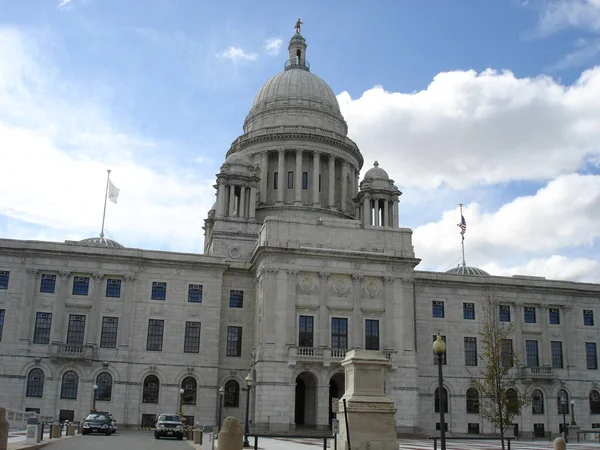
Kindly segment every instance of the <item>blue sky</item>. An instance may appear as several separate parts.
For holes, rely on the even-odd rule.
[[[112,168],[113,181],[121,190],[118,205],[108,204],[106,234],[127,246],[201,253],[203,219],[214,200],[213,181],[230,143],[242,133],[242,124],[256,92],[266,80],[281,70],[296,18],[301,17],[312,71],[327,81],[336,93],[353,138],[365,156],[364,173],[376,158],[403,191],[400,224],[414,228],[415,253],[423,260],[420,269],[446,270],[460,260],[459,202],[465,203],[467,262],[499,275],[526,274],[555,278],[600,282],[600,57],[600,0],[445,1],[317,2],[201,2],[189,0],[0,0],[0,155],[4,163],[0,186],[0,237],[51,240],[79,239],[99,234],[106,168]]]

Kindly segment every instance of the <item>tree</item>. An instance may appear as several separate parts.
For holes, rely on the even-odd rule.
[[[501,442],[503,450],[505,446],[504,438],[505,433],[515,417],[519,416],[523,407],[528,403],[528,398],[520,393],[516,385],[518,378],[515,367],[517,363],[517,357],[514,352],[513,345],[514,325],[509,322],[500,321],[500,303],[491,291],[485,293],[482,302],[482,321],[483,329],[480,333],[481,345],[478,357],[481,363],[479,373],[471,376],[471,384],[479,392],[479,413],[500,431]]]

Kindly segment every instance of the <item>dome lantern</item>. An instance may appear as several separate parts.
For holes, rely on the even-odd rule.
[[[285,70],[296,69],[302,69],[310,71],[310,65],[306,59],[306,50],[307,46],[305,38],[300,33],[300,28],[302,24],[301,20],[298,19],[295,26],[296,32],[291,38],[288,46],[289,58],[285,65]]]

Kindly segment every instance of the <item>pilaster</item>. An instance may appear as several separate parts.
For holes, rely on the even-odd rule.
[[[59,277],[60,281],[59,288],[59,297],[55,303],[53,313],[51,337],[51,342],[55,342],[64,343],[66,338],[64,332],[66,328],[65,325],[65,316],[66,302],[69,294],[68,289],[69,287],[70,271],[59,271]]]
[[[353,305],[351,329],[351,343],[350,348],[363,348],[362,330],[363,330],[361,303],[361,295],[363,275],[358,273],[352,274],[353,290]]]
[[[98,334],[98,325],[101,313],[102,291],[102,287],[104,279],[104,274],[96,273],[91,276],[94,284],[91,299],[91,308],[89,312],[86,337],[86,343],[89,345],[93,345],[98,346],[97,338]]]
[[[26,276],[23,289],[23,294],[21,300],[21,315],[19,327],[20,333],[20,339],[28,341],[32,340],[32,326],[35,322],[34,293],[38,275],[40,270],[33,268],[26,268]]]

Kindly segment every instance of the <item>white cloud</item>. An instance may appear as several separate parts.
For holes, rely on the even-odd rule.
[[[59,4],[58,3],[58,8],[68,8],[72,7],[71,2],[73,1],[71,0],[61,0]]]
[[[600,55],[600,39],[595,39],[590,41],[580,42],[575,50],[562,57],[557,63],[546,69],[550,71],[557,71],[575,67],[581,67],[591,61],[598,60],[598,55]]]
[[[600,67],[586,71],[572,86],[564,86],[549,77],[518,78],[508,71],[500,72],[489,70],[479,73],[472,71],[459,71],[439,73],[425,90],[412,93],[387,92],[380,85],[364,92],[360,98],[353,100],[346,91],[337,96],[349,126],[349,135],[360,146],[368,168],[375,158],[396,180],[399,187],[414,186],[432,188],[447,184],[457,188],[464,188],[481,183],[492,184],[517,180],[548,180],[560,174],[576,171],[590,158],[596,157],[600,151]]]
[[[219,58],[229,59],[235,62],[240,61],[253,61],[257,59],[258,55],[253,52],[245,52],[242,48],[230,46],[223,52],[217,55]]]
[[[541,17],[539,25],[540,31],[544,34],[549,34],[565,28],[573,27],[585,29],[596,32],[600,32],[600,0],[557,0],[549,2]]]
[[[282,39],[277,37],[278,38],[270,38],[265,41],[264,50],[269,54],[275,56],[279,54],[281,47],[283,42]]]

